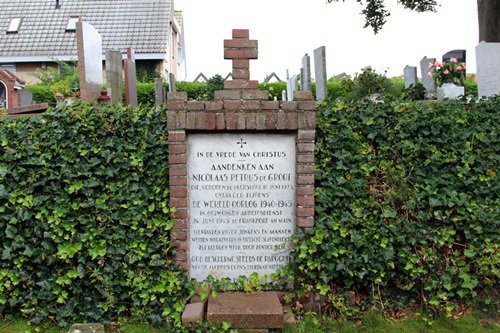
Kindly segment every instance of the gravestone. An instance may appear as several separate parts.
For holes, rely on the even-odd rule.
[[[407,64],[404,69],[404,80],[405,88],[408,88],[413,85],[414,86],[416,86],[418,82],[417,73],[417,68],[413,66],[408,66]]]
[[[135,54],[132,48],[127,48],[127,58],[123,60],[124,73],[125,79],[125,91],[126,105],[130,106],[130,107],[134,108],[138,106],[137,91],[136,67],[135,60]]]
[[[111,104],[115,105],[122,102],[122,86],[123,68],[122,55],[120,51],[106,50],[105,54],[106,60],[106,86],[108,94],[111,100]]]
[[[163,104],[165,103],[165,89],[163,85],[163,80],[160,78],[155,78],[155,103],[156,107],[158,107]]]
[[[68,333],[105,333],[104,327],[102,324],[98,323],[85,323],[83,324],[76,324],[72,325],[68,331]]]
[[[97,100],[100,96],[103,84],[102,57],[103,53],[102,46],[102,39],[99,33],[92,25],[85,22],[78,21],[76,24],[76,34],[78,58],[78,67],[80,82],[80,95],[81,99],[90,102],[97,102]]]
[[[435,80],[432,75],[433,67],[429,64],[434,64],[436,60],[435,58],[431,58],[423,57],[420,64],[422,83],[425,89],[425,99],[432,100],[437,98],[437,90]]]
[[[477,72],[478,94],[479,97],[490,97],[494,95],[500,95],[500,43],[490,43],[482,42],[476,46],[476,62]]]
[[[301,84],[301,89],[302,91],[306,91],[311,90],[311,73],[310,58],[306,53],[302,59],[301,78],[300,76]]]
[[[316,89],[316,100],[320,103],[327,97],[328,93],[327,83],[326,58],[326,49],[324,45],[314,50],[315,75]]]
[[[27,89],[20,89],[22,90],[17,90],[18,98],[18,106],[26,106],[31,105],[34,103],[33,100],[33,96],[31,91]]]
[[[296,91],[298,86],[297,83],[297,76],[295,75],[291,75],[293,76],[288,79],[287,80],[287,100],[289,101],[293,101],[295,91]]]
[[[169,92],[175,92],[176,90],[176,82],[175,75],[173,73],[169,73]]]
[[[457,50],[453,50],[449,51],[442,56],[442,62],[449,62],[451,58],[453,58],[457,59],[458,62],[466,62],[466,50],[458,49]]]
[[[269,101],[269,91],[258,90],[258,81],[241,78],[243,73],[249,72],[249,60],[258,58],[257,41],[250,40],[248,30],[233,30],[233,39],[224,41],[224,57],[233,61],[234,79],[224,81],[224,90],[215,92],[214,102],[188,101],[186,92],[169,92],[167,102],[167,128],[169,132],[170,197],[173,225],[171,238],[178,251],[173,261],[188,269],[190,277],[200,281],[209,276],[235,278],[256,272],[260,275],[270,274],[290,261],[289,237],[298,229],[314,227],[314,148],[316,117],[316,102],[312,99],[312,91],[294,91],[294,101]]]

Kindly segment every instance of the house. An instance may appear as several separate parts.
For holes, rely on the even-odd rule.
[[[134,50],[137,70],[153,69],[159,71],[166,79],[171,72],[179,80],[186,79],[186,66],[184,46],[182,12],[174,11],[174,0],[16,0],[12,1],[0,1],[0,68],[6,68],[27,84],[36,82],[36,78],[31,75],[37,68],[58,67],[54,59],[71,62],[77,60],[76,21],[88,22],[98,31],[102,38],[103,59],[106,50],[120,50],[125,58],[127,47]]]

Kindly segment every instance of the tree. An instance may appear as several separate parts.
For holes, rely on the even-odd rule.
[[[478,10],[479,34],[479,41],[494,42],[500,42],[500,0],[477,0]],[[361,13],[365,18],[365,27],[371,27],[376,35],[381,30],[386,22],[386,18],[390,15],[385,6],[385,0],[355,0],[365,7]],[[405,7],[405,8],[419,12],[435,12],[438,5],[437,0],[397,0],[397,2]],[[327,0],[328,3],[337,2],[340,0]]]

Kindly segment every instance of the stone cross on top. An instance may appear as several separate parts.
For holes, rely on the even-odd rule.
[[[224,88],[227,89],[258,89],[258,81],[254,81],[250,80],[249,59],[258,59],[258,40],[249,40],[249,30],[245,29],[233,29],[232,34],[232,40],[224,40],[224,59],[231,59],[233,62],[233,70],[232,74],[233,80],[229,80],[225,81]]]

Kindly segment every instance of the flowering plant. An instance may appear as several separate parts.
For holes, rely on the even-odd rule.
[[[433,68],[435,69],[428,72],[428,76],[433,76],[436,82],[437,86],[441,86],[445,83],[453,83],[460,86],[464,86],[465,84],[466,72],[465,74],[466,65],[462,62],[458,62],[456,58],[450,58],[449,62],[442,63],[437,61],[429,63],[429,68]]]

